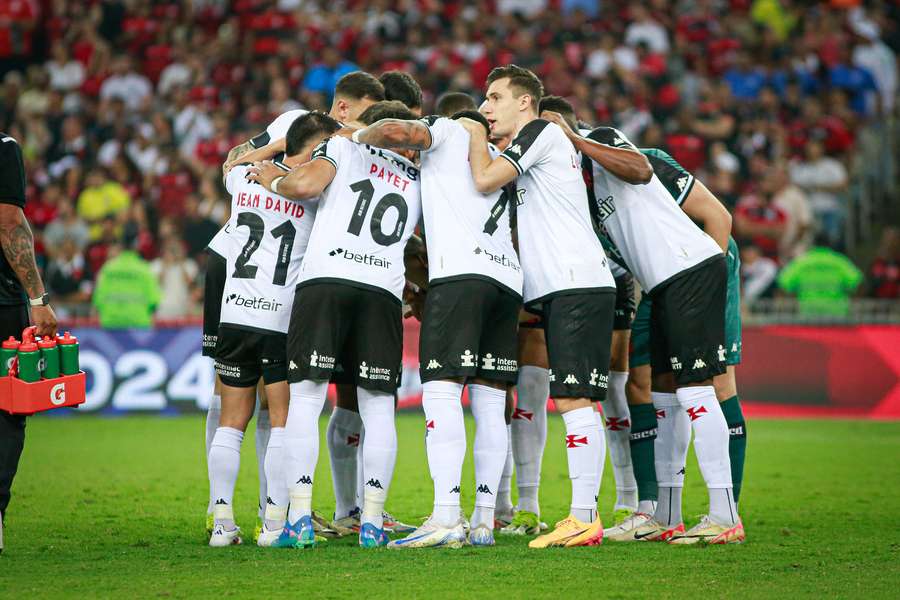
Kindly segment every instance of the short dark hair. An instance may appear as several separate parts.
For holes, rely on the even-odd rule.
[[[490,134],[490,126],[488,121],[484,115],[474,109],[468,109],[459,111],[452,115],[451,119],[455,120],[461,118],[468,118],[478,122],[484,126],[489,136]]]
[[[468,94],[461,92],[446,92],[438,98],[435,109],[436,113],[442,116],[448,117],[465,110],[477,110],[477,106],[474,99]]]
[[[540,100],[539,109],[539,114],[546,110],[559,113],[568,124],[574,131],[578,131],[578,122],[573,105],[567,100],[559,96],[549,95],[544,97]]]
[[[384,88],[384,99],[390,101],[394,100],[402,102],[406,106],[411,109],[421,108],[423,103],[423,96],[422,89],[413,77],[407,72],[396,70],[383,72],[379,79]]]
[[[395,100],[393,101],[383,101],[373,104],[364,110],[358,118],[358,121],[368,126],[380,120],[385,119],[414,120],[416,117],[404,103]]]
[[[336,132],[341,126],[338,121],[323,112],[310,112],[295,119],[290,126],[285,137],[285,155],[292,156],[298,154],[309,141],[313,137],[320,134],[330,135]]]
[[[355,71],[342,76],[337,82],[334,95],[346,98],[357,100],[368,98],[377,102],[385,99],[385,92],[384,87],[379,80],[369,73],[361,71]]]
[[[494,68],[489,74],[487,80],[488,86],[495,81],[506,78],[510,80],[509,85],[518,96],[526,94],[531,96],[532,107],[536,112],[539,107],[539,102],[543,95],[544,89],[540,80],[532,71],[514,64]]]

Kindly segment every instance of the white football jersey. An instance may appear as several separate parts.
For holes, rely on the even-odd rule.
[[[615,289],[615,284],[602,246],[594,232],[588,208],[587,193],[577,152],[560,127],[542,119],[536,119],[523,127],[502,154],[517,170],[517,221],[519,254],[524,273],[524,300],[526,304],[533,303],[560,292],[578,290]]]
[[[317,280],[340,280],[351,285],[382,289],[401,300],[405,279],[404,248],[421,216],[420,169],[404,158],[392,152],[354,143],[346,138],[334,137],[322,142],[313,153],[313,160],[326,160],[336,168],[335,177],[320,197],[316,220],[300,275],[300,284]]]
[[[294,120],[308,113],[306,109],[296,109],[284,113],[279,116],[267,127],[265,131],[250,139],[251,146],[255,149],[267,145],[270,141],[286,137],[287,132]],[[234,213],[233,211],[229,222],[224,225],[208,244],[208,248],[221,256],[226,256],[230,249],[228,233],[234,226]]]
[[[287,333],[295,290],[301,265],[313,227],[317,207],[315,202],[291,200],[268,191],[260,185],[246,180],[247,166],[241,165],[232,169],[226,179],[226,187],[232,196],[231,207],[235,227],[229,232],[230,244],[225,257],[227,261],[226,280],[222,298],[220,322],[249,329]],[[288,168],[276,162],[288,173]]]
[[[616,177],[593,162],[592,174],[593,178],[591,206],[592,217],[606,233],[643,289],[649,292],[655,287],[682,272],[722,253],[716,242],[689,218],[656,175],[646,185],[632,185]],[[635,148],[620,131],[608,127],[600,127],[591,132],[590,139],[615,147]]]
[[[430,149],[421,153],[422,203],[430,282],[470,275],[486,277],[520,297],[522,293],[523,274],[512,241],[510,223],[511,186],[485,196],[477,191],[468,161],[469,135],[462,125],[448,118],[432,116],[421,120],[428,126],[432,141]]]

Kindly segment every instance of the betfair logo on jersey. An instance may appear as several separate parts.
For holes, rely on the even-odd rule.
[[[474,254],[478,256],[484,255],[483,256],[492,262],[507,268],[510,268],[517,272],[521,270],[519,265],[504,254],[496,255],[477,246],[474,250]]]
[[[610,217],[615,211],[615,206],[613,196],[609,196],[604,199],[597,199],[596,201],[598,214],[598,218],[602,221],[604,221]]]
[[[601,373],[595,368],[591,371],[591,376],[589,382],[590,385],[604,388],[608,388],[608,375]]]
[[[310,356],[309,366],[320,368],[334,368],[336,360],[333,357],[320,354],[314,349]]]
[[[469,367],[476,366],[475,361],[477,361],[478,357],[477,355],[472,354],[471,350],[466,349],[461,356],[460,354],[461,366],[465,367]]]
[[[521,146],[519,144],[515,144],[511,146],[506,150],[511,154],[513,154],[521,156],[522,152]]]
[[[372,255],[358,253],[340,248],[337,248],[329,252],[329,256],[341,258],[348,261],[369,266],[374,266],[380,268],[391,269],[391,262]]]
[[[516,201],[518,207],[524,205],[526,192],[528,190],[522,189],[516,189]]]
[[[226,304],[243,307],[248,309],[272,312],[277,312],[285,305],[275,300],[262,297],[246,297],[239,293],[231,293],[226,298]]]

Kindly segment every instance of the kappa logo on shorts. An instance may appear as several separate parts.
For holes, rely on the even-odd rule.
[[[608,388],[608,375],[603,374],[598,372],[597,368],[594,368],[591,373],[589,384],[593,386],[598,386],[604,388]]]
[[[679,371],[683,368],[681,367],[683,366],[678,357],[670,357],[670,361],[673,371]]]
[[[289,362],[289,369],[292,370],[297,370],[298,368],[297,364],[292,360],[290,361]]]
[[[564,381],[565,384],[570,385],[575,385],[580,384],[578,380],[572,373],[568,374]]]
[[[426,370],[430,370],[439,369],[443,366],[437,361],[438,360],[432,359],[427,363]]]
[[[732,345],[731,352],[734,353],[738,352],[739,350],[739,343],[735,342]]]
[[[696,370],[697,369],[701,369],[706,367],[707,366],[705,362],[701,359],[697,358],[694,363],[692,369]]]
[[[495,370],[495,360],[491,353],[487,353],[482,359],[482,368],[486,370]]]
[[[476,366],[476,362],[479,356],[472,354],[471,350],[466,349],[462,355],[460,355],[461,366],[466,367],[471,367]]]
[[[723,363],[726,359],[726,352],[725,348],[721,345],[719,345],[718,348],[718,360]]]

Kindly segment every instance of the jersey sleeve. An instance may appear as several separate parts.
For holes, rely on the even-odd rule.
[[[247,165],[238,165],[231,169],[228,173],[225,179],[225,187],[229,194],[234,194],[239,183],[246,177],[247,169]]]
[[[590,139],[606,145],[618,148],[625,148],[637,150],[636,146],[620,131],[611,127],[597,127],[586,136]]]
[[[543,160],[553,148],[552,137],[553,126],[548,121],[541,119],[535,119],[524,126],[516,137],[501,155],[512,164],[520,175]]]
[[[423,153],[436,148],[446,141],[452,134],[454,126],[460,126],[447,118],[433,115],[419,119],[419,123],[423,124],[428,128],[431,138],[431,144],[428,150],[423,150]]]
[[[25,204],[25,170],[21,150],[17,142],[14,138],[0,134],[0,172],[0,204],[10,204],[24,208]]]
[[[640,150],[648,158],[655,174],[680,207],[689,195],[695,181],[694,176],[677,162],[674,158],[662,150],[653,148]]]
[[[311,156],[311,160],[315,160],[319,159],[328,161],[337,169],[348,148],[348,144],[354,143],[343,138],[337,137],[332,137],[321,142],[313,151]]]
[[[286,137],[288,129],[295,120],[309,111],[302,109],[296,109],[284,113],[279,116],[261,133],[251,138],[250,143],[255,148],[259,148],[268,144],[272,141]]]

